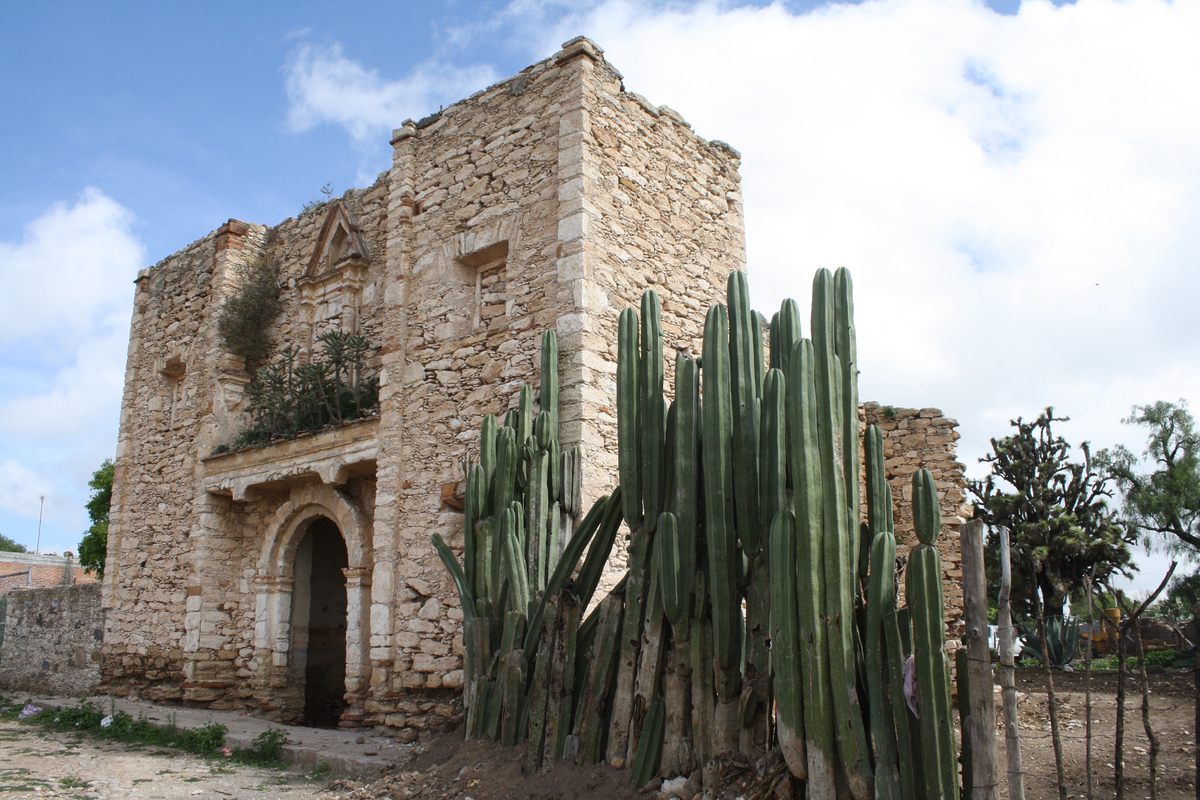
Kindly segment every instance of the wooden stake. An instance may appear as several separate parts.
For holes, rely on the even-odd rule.
[[[1018,728],[1017,695],[1015,686],[1014,633],[1010,608],[1011,585],[1010,535],[1008,528],[1000,528],[1001,588],[998,601],[1001,675],[1001,680],[1005,729],[1009,796],[1010,800],[1025,800],[1020,742]]]
[[[965,717],[963,736],[970,744],[972,786],[969,797],[964,796],[964,800],[998,800],[994,698],[990,651],[988,642],[986,569],[984,562],[983,520],[974,520],[961,527],[962,574],[966,631],[966,644],[970,692],[970,698],[959,697],[960,710],[968,702],[970,711]]]

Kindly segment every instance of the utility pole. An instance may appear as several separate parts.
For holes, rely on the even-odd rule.
[[[39,522],[37,539],[37,543],[35,547],[35,554],[40,554],[40,536],[42,525],[42,520],[44,505],[45,495],[40,495]]]

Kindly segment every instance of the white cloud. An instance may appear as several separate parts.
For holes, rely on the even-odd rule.
[[[497,75],[491,66],[475,65],[462,68],[435,62],[427,62],[416,66],[408,75],[396,80],[385,80],[378,72],[344,56],[341,43],[322,47],[303,43],[293,53],[285,67],[287,93],[289,101],[288,121],[294,130],[304,131],[327,121],[342,126],[360,146],[373,145],[407,118],[423,117],[496,81]]]
[[[0,396],[0,428],[26,438],[47,441],[62,437],[85,436],[100,430],[110,432],[115,427],[122,393],[128,338],[128,320],[122,319],[82,342],[76,351],[70,363],[47,377],[45,390]]]
[[[105,456],[114,452],[134,287],[131,282],[143,262],[144,248],[132,231],[134,220],[130,212],[97,189],[89,188],[72,204],[58,203],[27,225],[21,243],[0,242],[0,345],[4,345],[0,363],[0,463],[0,530],[31,548],[35,545],[40,496],[45,495],[43,545],[50,545],[52,536],[63,540],[54,546],[72,548],[83,523],[87,480]]]
[[[8,460],[0,463],[0,509],[36,519],[39,513],[40,497],[53,494],[53,484],[47,477],[16,461]]]
[[[133,214],[99,190],[88,187],[72,204],[58,203],[25,227],[23,241],[15,243],[0,242],[0,277],[4,289],[0,294],[0,344],[11,346],[20,342],[37,342],[42,349],[73,348],[97,326],[108,326],[105,318],[116,309],[128,307],[133,295],[132,283],[145,252],[132,230]]]

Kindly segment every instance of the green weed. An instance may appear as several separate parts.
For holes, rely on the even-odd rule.
[[[258,735],[253,741],[252,745],[247,748],[234,748],[233,757],[238,762],[253,766],[263,767],[278,766],[283,763],[280,753],[282,746],[287,740],[286,734],[282,729],[269,728]]]

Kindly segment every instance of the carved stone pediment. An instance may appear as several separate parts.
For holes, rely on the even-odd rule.
[[[356,262],[365,262],[370,259],[365,240],[355,218],[340,199],[330,203],[330,208],[319,234],[313,253],[301,283],[323,278],[333,271]]]
[[[336,330],[347,333],[356,333],[363,289],[367,279],[369,256],[364,238],[355,218],[348,208],[339,200],[332,202],[304,275],[298,282],[302,312],[307,330],[301,345],[303,355],[308,356],[316,337],[327,330]]]

